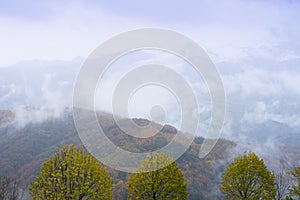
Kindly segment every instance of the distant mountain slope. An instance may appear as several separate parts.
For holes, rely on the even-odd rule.
[[[9,126],[10,126],[12,122],[15,117],[13,112],[9,110],[0,110],[0,136],[3,136],[7,134]]]
[[[0,174],[16,176],[21,183],[25,186],[31,182],[37,174],[42,163],[50,157],[53,152],[64,144],[69,144],[74,143],[79,146],[83,146],[76,132],[71,113],[65,111],[64,117],[57,119],[50,119],[40,123],[30,123],[22,128],[15,129],[8,135],[4,136],[0,136]],[[224,168],[223,160],[226,156],[227,149],[235,145],[231,142],[221,139],[211,153],[204,159],[199,159],[198,154],[203,138],[197,138],[185,154],[178,160],[178,164],[185,174],[188,185],[188,190],[190,193],[190,199],[223,199],[218,192],[218,185],[220,174]],[[143,152],[152,149],[156,149],[165,145],[173,138],[177,131],[174,127],[168,125],[162,126],[158,124],[153,125],[162,128],[161,132],[149,140],[144,138],[140,140],[127,135],[113,122],[111,114],[101,113],[99,116],[99,120],[107,135],[111,140],[121,147],[125,149],[137,152]],[[126,198],[125,182],[127,178],[127,173],[115,171],[117,170],[107,169],[113,176],[115,186],[114,191],[115,199]],[[150,121],[143,119],[133,119],[139,126],[147,125]],[[1,111],[0,114],[1,123],[8,116],[14,116],[5,111]],[[119,122],[125,125],[128,123],[128,119],[123,119]],[[131,131],[138,131],[133,127],[127,127]]]

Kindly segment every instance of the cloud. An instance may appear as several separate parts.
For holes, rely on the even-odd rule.
[[[152,50],[144,50],[141,52],[134,52],[118,59],[109,68],[105,73],[98,85],[95,96],[95,105],[96,109],[114,113],[120,116],[128,117],[122,113],[115,113],[112,107],[112,99],[117,86],[123,78],[131,76],[133,84],[137,80],[143,77],[148,80],[149,76],[151,77],[151,71],[146,74],[142,72],[139,77],[131,75],[132,71],[142,66],[152,64],[162,65],[170,69],[169,71],[161,67],[159,74],[152,78],[159,81],[144,85],[136,85],[135,90],[131,91],[130,98],[126,99],[121,98],[116,101],[128,102],[129,117],[138,117],[152,119],[151,112],[152,108],[156,106],[161,106],[164,112],[160,112],[161,116],[154,117],[161,120],[155,122],[172,125],[187,132],[192,125],[183,130],[182,123],[182,119],[188,119],[192,117],[196,118],[200,118],[199,134],[205,135],[211,119],[211,108],[210,95],[205,83],[200,74],[198,74],[192,66],[179,57],[165,52],[159,52]],[[183,103],[191,100],[190,93],[191,90],[198,101],[198,107],[191,104],[185,105],[185,108],[182,110]],[[182,80],[185,80],[191,89],[187,91],[183,86]],[[186,120],[192,123],[193,120]],[[178,99],[183,97],[186,99]],[[190,132],[195,132],[192,129]]]
[[[14,84],[10,84],[8,85],[1,85],[0,88],[0,102],[6,101],[9,98],[16,93],[16,85]]]
[[[27,105],[23,103],[18,104],[14,106],[15,118],[14,122],[17,126],[22,127],[30,123],[40,123],[52,118],[58,118],[62,117],[67,108],[71,107],[72,101],[70,87],[66,87],[65,88],[66,84],[61,84],[55,79],[56,75],[54,74],[45,74],[43,83],[41,83],[41,90],[37,91],[30,87],[24,88],[28,96],[22,97],[30,99],[35,98],[37,103],[36,105],[32,104]]]
[[[12,67],[0,68],[0,74],[4,76],[1,78],[0,95],[0,109],[10,109],[16,113],[16,123],[23,126],[30,122],[34,123],[37,122],[41,122],[49,118],[56,118],[61,117],[65,110],[67,108],[72,106],[72,98],[73,84],[76,77],[75,75],[81,62],[82,61],[30,61],[18,64]]]
[[[225,85],[226,91],[229,96],[236,94],[245,99],[251,96],[264,97],[268,97],[275,96],[278,98],[282,98],[287,95],[289,96],[294,95],[298,98],[300,98],[300,91],[298,87],[300,84],[300,74],[291,70],[287,70],[283,68],[282,70],[276,71],[270,69],[266,69],[260,68],[253,66],[249,66],[241,65],[242,71],[224,75],[222,76]],[[268,66],[271,68],[273,66]]]
[[[256,107],[255,105],[254,111],[250,112],[246,112],[241,120],[242,123],[246,123],[252,125],[265,123],[269,121],[273,121],[281,123],[289,126],[292,128],[300,128],[300,116],[295,114],[294,115],[289,113],[290,114],[285,115],[281,113],[276,113],[274,110],[274,106],[278,106],[278,101],[273,104],[269,105],[268,105],[263,102],[257,102]]]

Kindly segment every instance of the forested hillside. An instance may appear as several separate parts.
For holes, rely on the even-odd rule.
[[[1,131],[0,148],[0,174],[4,174],[16,178],[19,183],[25,188],[32,182],[39,171],[42,164],[47,159],[59,148],[65,144],[75,144],[78,146],[82,146],[81,142],[78,136],[73,122],[72,115],[69,111],[65,112],[63,117],[55,119],[49,119],[40,123],[30,123],[23,127],[14,127],[12,118],[8,124],[6,118],[13,115],[11,112],[2,110],[0,120]],[[210,154],[204,159],[199,159],[198,154],[203,138],[197,137],[186,153],[177,161],[179,168],[183,170],[184,175],[186,179],[190,199],[197,199],[201,198],[208,199],[223,199],[218,188],[221,174],[225,167],[224,158],[226,158],[229,149],[236,145],[229,141],[221,139]],[[157,149],[165,145],[173,138],[177,131],[174,127],[167,125],[163,126],[160,133],[149,139],[137,139],[123,133],[114,122],[110,114],[103,113],[99,114],[99,120],[109,138],[122,148],[136,152],[142,152],[151,149]],[[128,174],[111,169],[107,169],[113,178],[114,188],[114,199],[126,198],[126,192],[125,182],[128,178]],[[147,125],[150,121],[143,119],[133,119],[140,126]],[[128,119],[122,119],[121,123],[125,124],[128,123]],[[154,126],[162,126],[155,123]],[[131,131],[137,131],[134,127]]]

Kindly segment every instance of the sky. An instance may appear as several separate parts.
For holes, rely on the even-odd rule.
[[[112,36],[125,31],[146,27],[154,27],[171,29],[189,36],[202,46],[216,63],[226,61],[239,61],[253,56],[279,60],[287,60],[300,57],[300,21],[300,1],[265,1],[261,0],[243,1],[237,0],[229,1],[173,1],[169,0],[163,1],[156,0],[148,1],[98,1],[94,0],[80,1],[39,1],[29,0],[25,1],[11,0],[2,0],[0,4],[0,30],[1,34],[0,41],[1,46],[0,51],[1,58],[0,66],[9,66],[23,60],[32,60],[36,59],[49,60],[71,60],[77,56],[87,57],[91,51],[104,41]]]

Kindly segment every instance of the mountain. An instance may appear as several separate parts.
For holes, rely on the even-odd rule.
[[[75,144],[78,146],[83,146],[77,134],[74,124],[71,112],[66,110],[61,118],[50,118],[42,122],[33,122],[29,123],[23,127],[16,127],[15,122],[13,119],[14,114],[10,111],[0,111],[0,121],[1,127],[7,127],[2,130],[0,138],[0,174],[3,174],[16,177],[19,183],[26,188],[35,177],[39,171],[41,165],[46,160],[59,148],[65,144]],[[178,166],[182,169],[185,176],[190,194],[190,199],[223,199],[222,195],[218,192],[218,184],[220,180],[220,176],[225,167],[229,151],[235,144],[221,138],[211,153],[204,159],[199,159],[198,153],[204,139],[198,136],[184,155],[177,160]],[[157,149],[167,144],[174,136],[178,130],[170,125],[162,125],[154,123],[151,126],[159,127],[161,131],[149,139],[138,139],[128,135],[123,132],[114,121],[112,115],[102,112],[98,112],[98,118],[100,123],[109,139],[122,148],[135,152],[144,152],[150,149]],[[128,174],[107,168],[108,172],[112,175],[114,184],[114,199],[121,199],[126,197],[126,188],[125,184]],[[129,119],[122,119],[118,122],[124,126],[128,125],[127,130],[134,132],[138,131],[136,127],[129,126]],[[141,126],[147,126],[151,121],[144,119],[133,119],[135,123]]]
[[[9,126],[13,123],[12,122],[15,117],[14,113],[12,111],[8,110],[0,110],[0,136],[5,136],[8,131]]]

